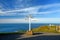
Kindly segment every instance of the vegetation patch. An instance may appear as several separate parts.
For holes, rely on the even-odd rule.
[[[46,32],[55,33],[60,33],[60,32],[57,31],[59,31],[58,28],[59,27],[53,26],[40,26],[37,28],[32,29],[33,32]]]

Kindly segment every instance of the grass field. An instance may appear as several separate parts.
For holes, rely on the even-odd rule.
[[[40,26],[37,28],[32,29],[33,32],[48,32],[52,33],[50,32],[55,33],[59,33],[58,30],[58,26],[56,30],[56,26]]]

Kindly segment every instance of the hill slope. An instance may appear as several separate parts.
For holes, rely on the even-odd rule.
[[[58,27],[54,26],[40,26],[37,28],[32,29],[33,32],[50,32],[57,33],[58,31]]]

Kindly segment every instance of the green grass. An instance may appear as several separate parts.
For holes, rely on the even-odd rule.
[[[60,32],[56,31],[56,26],[40,26],[40,27],[32,29],[33,32],[45,32],[54,33],[58,33]]]

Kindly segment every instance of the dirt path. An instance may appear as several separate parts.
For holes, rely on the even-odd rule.
[[[51,36],[52,35],[53,36],[60,35],[60,33],[36,33],[33,35],[20,35],[22,36],[16,39],[20,39],[27,38],[33,37],[42,36]]]

